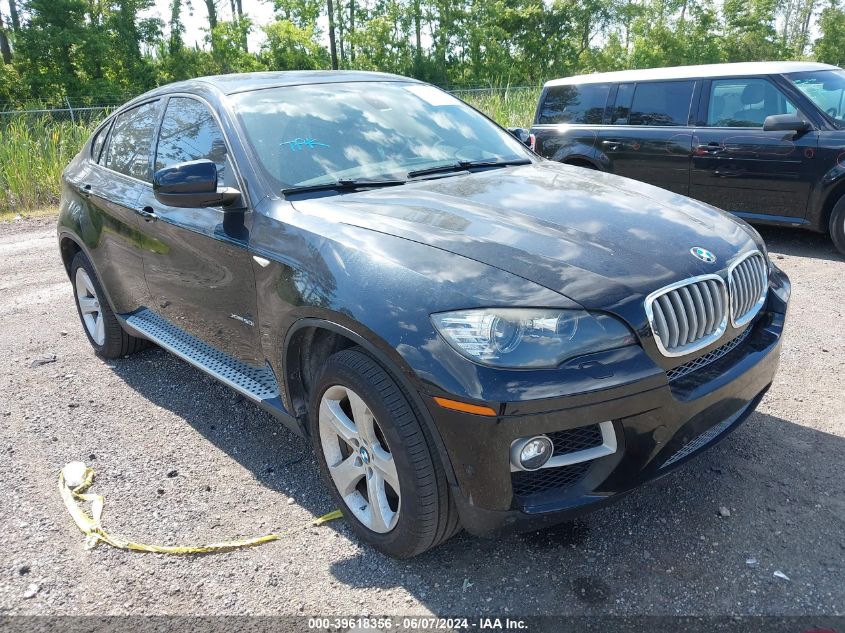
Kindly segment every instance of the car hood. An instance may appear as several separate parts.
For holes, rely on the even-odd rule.
[[[488,170],[417,182],[397,187],[295,201],[294,206],[302,212],[320,215],[330,220],[390,234],[467,257],[510,272],[558,292],[588,308],[605,308],[638,297],[677,280],[722,270],[736,256],[756,247],[750,229],[743,223],[708,205],[629,179],[545,161],[536,164]],[[700,261],[689,252],[694,246],[710,250],[716,257],[715,265]]]

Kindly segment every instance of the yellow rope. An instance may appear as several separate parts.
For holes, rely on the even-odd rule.
[[[86,536],[85,542],[88,547],[94,547],[100,541],[117,548],[147,552],[171,554],[189,554],[227,551],[262,544],[280,539],[283,534],[273,533],[248,539],[228,541],[195,546],[168,546],[137,543],[124,538],[107,533],[100,524],[105,499],[100,495],[85,492],[93,484],[94,471],[80,462],[71,462],[65,466],[59,474],[58,482],[60,494],[69,513],[78,527]],[[311,525],[318,526],[342,517],[342,513],[337,509],[299,528],[303,529]],[[90,515],[80,507],[79,502],[87,502],[91,504]]]

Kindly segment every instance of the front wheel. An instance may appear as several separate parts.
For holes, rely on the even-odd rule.
[[[311,437],[323,477],[334,499],[361,540],[390,556],[405,558],[419,554],[445,541],[460,529],[456,509],[450,495],[444,472],[434,452],[431,441],[409,400],[391,376],[374,360],[357,347],[336,353],[326,361],[315,382],[309,416]]]
[[[842,196],[834,207],[831,214],[829,230],[831,238],[836,248],[841,254],[845,255],[845,196]]]

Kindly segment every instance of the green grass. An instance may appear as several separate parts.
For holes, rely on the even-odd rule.
[[[486,114],[504,127],[518,127],[529,128],[533,119],[541,88],[534,89],[530,88],[498,88],[487,91],[454,91],[457,96]]]
[[[48,117],[22,116],[0,118],[0,221],[9,220],[18,215],[26,217],[48,215],[54,211],[60,196],[60,177],[63,170],[89,136],[96,124],[54,120]],[[530,127],[540,89],[510,88],[506,87],[482,91],[455,91],[458,96],[506,127]]]
[[[93,125],[67,121],[57,122],[47,117],[22,116],[0,121],[0,217],[13,217],[18,214],[25,216],[37,214],[44,209],[53,207],[59,202],[61,173],[91,133]]]

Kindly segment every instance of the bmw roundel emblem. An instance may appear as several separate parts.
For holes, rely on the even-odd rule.
[[[689,250],[691,254],[698,259],[706,263],[710,263],[711,264],[716,262],[716,256],[710,251],[704,248],[700,247],[693,247]]]

